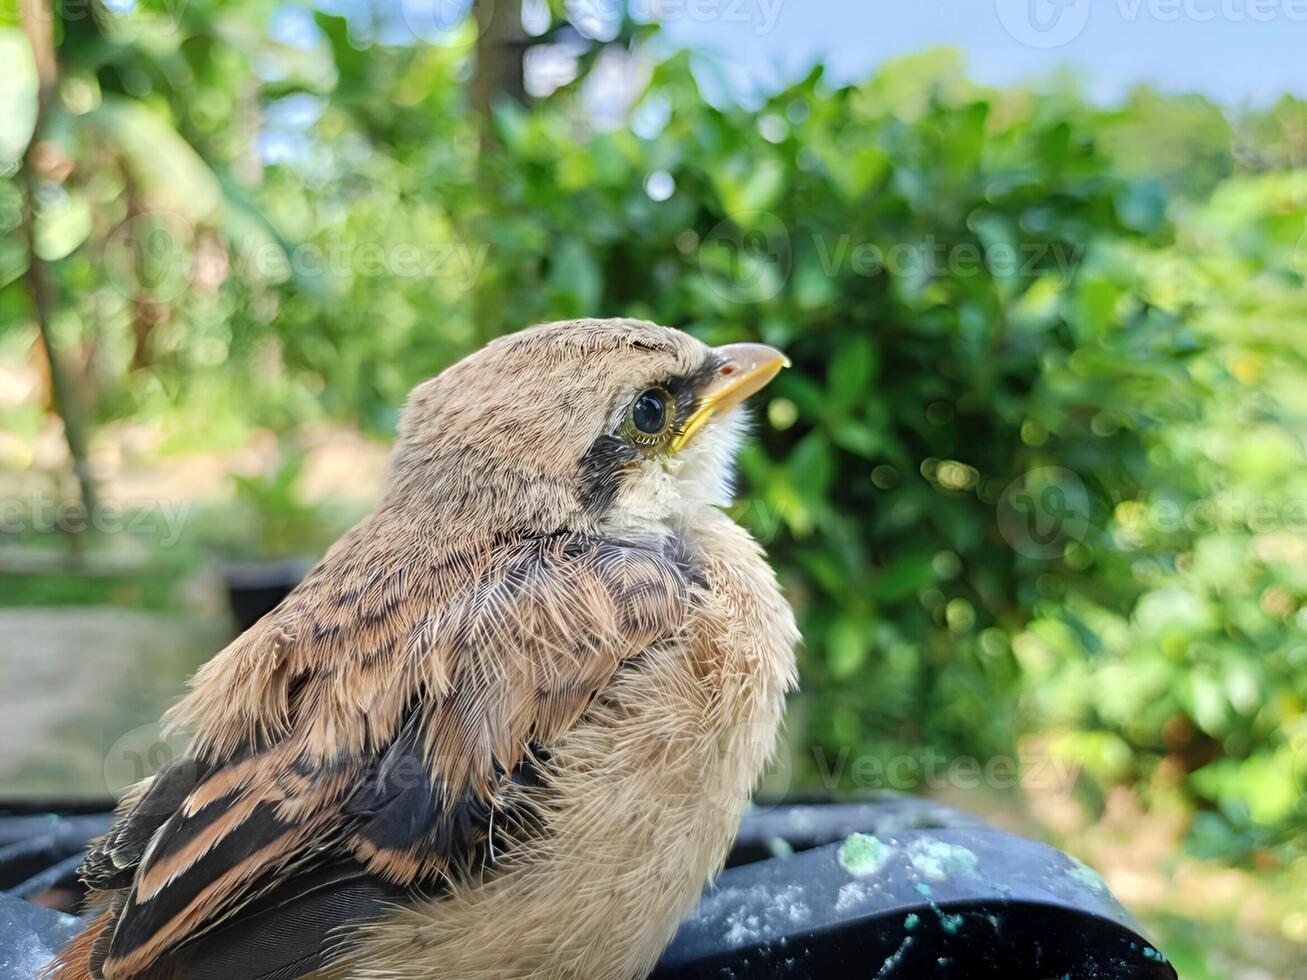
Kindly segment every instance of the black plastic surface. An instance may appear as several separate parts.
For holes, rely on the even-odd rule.
[[[1175,973],[1163,955],[1147,942],[1095,872],[1053,848],[981,826],[858,835],[795,854],[726,869],[679,930],[653,976],[659,980],[712,980],[784,977],[807,978],[1153,978],[1174,980]]]
[[[79,923],[76,918],[42,907],[4,893],[0,893],[0,980],[32,980],[40,968],[50,961],[54,954],[77,930]]]
[[[229,604],[239,632],[243,632],[278,605],[301,580],[313,563],[310,559],[290,559],[282,561],[230,563],[223,567],[223,576],[226,584]]]
[[[1165,957],[1146,941],[1095,871],[1051,847],[998,831],[967,813],[915,797],[886,794],[862,803],[761,806],[746,815],[728,867],[683,924],[654,973],[656,980],[715,980],[786,977],[818,980],[916,978],[1176,978]],[[0,894],[0,980],[26,980],[76,928],[76,919],[22,899],[75,902],[78,893],[74,870],[87,841],[107,829],[110,814],[40,815],[28,804],[0,805],[0,886],[10,894]]]

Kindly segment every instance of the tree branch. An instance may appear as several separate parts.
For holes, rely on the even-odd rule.
[[[38,79],[38,106],[32,136],[23,160],[24,203],[21,222],[28,254],[28,263],[25,277],[48,366],[54,405],[63,423],[65,439],[69,450],[83,505],[89,515],[95,507],[96,493],[89,467],[87,425],[74,381],[56,348],[52,334],[52,318],[56,303],[53,279],[48,265],[37,253],[34,203],[40,180],[35,159],[48,109],[57,94],[58,72],[54,41],[53,13],[44,0],[22,0],[22,27],[32,48]]]

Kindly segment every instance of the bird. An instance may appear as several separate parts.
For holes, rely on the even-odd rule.
[[[79,871],[88,889],[88,924],[45,969],[49,980],[282,980],[303,976],[373,980],[633,980],[645,976],[726,856],[746,805],[777,745],[787,695],[796,685],[797,625],[760,544],[729,516],[736,456],[748,427],[744,402],[789,364],[782,352],[755,342],[712,347],[683,331],[629,318],[546,323],[499,337],[413,389],[401,414],[385,486],[376,509],[340,538],[278,606],[199,669],[164,724],[190,737],[185,751],[122,797],[108,833],[92,845]]]

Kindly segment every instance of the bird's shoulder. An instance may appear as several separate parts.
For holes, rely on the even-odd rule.
[[[559,686],[593,688],[622,661],[683,626],[695,574],[691,556],[594,533],[563,531],[554,534],[462,539],[397,533],[365,524],[346,535],[275,610],[196,672],[188,695],[169,712],[169,723],[192,734],[202,756],[228,758],[251,743],[272,744],[294,738],[315,758],[376,750],[390,742],[415,697],[440,712],[434,727],[451,730],[458,710],[486,709],[485,724],[504,723],[511,732],[516,712],[502,700],[534,695],[548,734],[575,719],[558,702]],[[467,745],[450,745],[445,766],[460,769]]]

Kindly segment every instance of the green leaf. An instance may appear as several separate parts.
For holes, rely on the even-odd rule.
[[[1100,277],[1081,279],[1076,291],[1073,321],[1086,339],[1096,339],[1104,335],[1116,322],[1116,305],[1122,293],[1115,283]]]
[[[101,105],[86,116],[88,121],[108,138],[123,156],[141,193],[153,208],[170,211],[193,223],[211,221],[218,216],[223,200],[219,181],[203,159],[179,133],[171,121],[140,103],[128,99],[106,95]]]
[[[873,579],[869,592],[870,596],[882,602],[895,602],[916,594],[921,589],[933,583],[936,577],[933,565],[933,554],[921,552],[903,555],[873,574]]]
[[[824,504],[834,473],[834,460],[829,444],[820,432],[812,432],[803,438],[790,454],[787,466],[791,482],[809,508],[819,507]]]
[[[0,26],[0,171],[6,170],[22,158],[30,141],[36,121],[38,83],[31,45],[21,29]]]
[[[827,638],[827,663],[833,677],[840,679],[851,677],[861,668],[866,661],[870,646],[870,630],[861,620],[852,616],[843,616],[835,621],[830,627]]]
[[[860,421],[848,419],[837,419],[831,423],[831,431],[834,441],[842,448],[867,458],[875,457],[883,451],[884,444],[879,434],[873,429]]]
[[[832,406],[838,410],[848,409],[870,398],[872,394],[871,387],[879,369],[879,354],[870,337],[864,334],[852,336],[842,345],[831,359],[827,370],[828,386]]]
[[[86,241],[92,230],[93,217],[89,203],[79,195],[62,194],[54,204],[48,205],[40,211],[36,226],[35,246],[37,254],[46,261],[56,261],[67,256]]]
[[[776,204],[784,187],[786,174],[781,164],[771,154],[754,158],[738,156],[712,167],[709,171],[726,216],[742,218],[754,212],[768,210]]]

